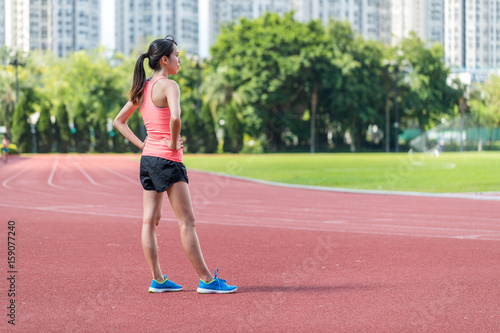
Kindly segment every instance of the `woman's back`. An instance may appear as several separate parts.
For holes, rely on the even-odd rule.
[[[171,116],[169,107],[159,107],[154,104],[153,99],[153,88],[160,79],[168,79],[162,75],[150,81],[147,81],[144,88],[143,103],[140,109],[148,135],[142,154],[144,156],[154,156],[163,158],[177,162],[182,162],[183,153],[181,149],[174,151],[168,148],[168,147],[163,139],[166,138],[171,141],[170,132],[170,118]]]

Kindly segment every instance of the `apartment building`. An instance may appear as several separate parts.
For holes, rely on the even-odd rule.
[[[59,56],[64,56],[69,53],[83,49],[94,49],[99,45],[100,33],[100,0],[1,0],[5,3],[6,13],[5,36],[5,44],[11,48],[26,51],[38,49],[43,50],[50,49]]]
[[[6,14],[5,1],[6,0],[0,0],[0,47],[4,46],[6,43],[6,33],[5,29],[6,23],[5,21],[6,17],[5,12]]]
[[[267,11],[281,14],[294,10],[296,19],[302,22],[306,22],[313,19],[319,19],[326,25],[332,17],[341,20],[345,20],[349,21],[353,28],[367,38],[379,40],[388,40],[390,37],[390,24],[387,20],[390,15],[390,0],[209,0],[209,35],[210,45],[214,42],[220,31],[220,24],[227,22],[234,21],[241,17],[252,18],[257,18]],[[384,19],[383,23],[380,19]]]
[[[430,43],[439,42],[444,44],[444,0],[392,0],[391,12],[392,16],[392,36],[391,40],[392,44],[397,44],[401,39],[409,37],[410,33],[414,31],[418,37],[425,41]]]
[[[471,70],[478,69],[489,69],[500,68],[500,0],[484,0],[480,1],[472,0],[445,0],[445,59],[448,64],[453,67]]]
[[[147,43],[150,38],[164,37],[169,34],[174,36],[178,44],[180,49],[184,49],[190,54],[198,54],[198,34],[198,0],[115,0],[115,28],[116,50],[124,54],[130,54],[134,49],[147,47]]]
[[[52,48],[54,53],[62,57],[72,52],[85,49],[90,50],[97,48],[100,42],[101,27],[100,18],[100,0],[52,0]]]

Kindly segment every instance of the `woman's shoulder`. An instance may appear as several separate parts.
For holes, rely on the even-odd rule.
[[[161,88],[169,90],[171,89],[178,90],[179,88],[179,86],[177,82],[171,79],[165,78],[164,79],[158,80],[157,84],[159,84]]]
[[[178,84],[175,80],[167,78],[168,77],[162,77],[158,80],[157,84],[158,83],[166,85],[169,85],[178,86]]]

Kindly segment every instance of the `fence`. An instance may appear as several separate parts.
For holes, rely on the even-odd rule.
[[[474,119],[469,116],[464,116],[462,126],[460,117],[454,118],[453,120],[445,122],[427,131],[422,135],[416,137],[410,141],[410,146],[414,151],[421,152],[425,152],[436,148],[447,151],[460,151],[461,147],[465,151],[500,150],[500,128],[496,127],[490,128],[484,126],[480,126],[478,120]]]

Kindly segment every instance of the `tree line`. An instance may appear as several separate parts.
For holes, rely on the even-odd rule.
[[[17,70],[12,63],[1,68],[2,82],[0,89],[0,124],[6,127],[7,134],[17,146],[19,152],[31,152],[35,150],[42,153],[54,151],[59,152],[136,152],[140,151],[112,128],[112,120],[127,101],[127,95],[132,82],[133,69],[138,56],[134,54],[127,56],[116,54],[111,55],[102,47],[96,50],[75,52],[66,58],[56,58],[51,53],[33,52],[18,62]],[[187,59],[183,64],[183,74],[172,78],[178,81],[182,89],[181,100],[183,127],[182,135],[189,138],[185,146],[190,152],[199,152],[212,153],[217,151],[218,143],[215,133],[215,123],[211,112],[205,104],[197,111],[194,107],[198,98],[197,91],[199,72],[193,59]],[[140,114],[137,110],[128,121],[129,126],[141,139],[145,139],[146,133]],[[16,71],[18,71],[19,91],[17,104],[15,91]],[[10,52],[4,48],[0,54],[4,63]],[[146,71],[150,76],[153,71]],[[180,55],[186,57],[185,52]]]
[[[414,35],[393,46],[365,39],[352,30],[348,22],[332,21],[325,27],[318,21],[303,23],[294,20],[292,12],[282,16],[268,13],[256,20],[243,19],[223,26],[208,59],[201,60],[181,52],[181,71],[173,77],[181,86],[182,132],[187,152],[211,153],[219,151],[230,152],[376,150],[392,148],[404,128],[417,127],[422,132],[440,122],[443,117],[455,117],[464,111],[463,104],[466,88],[458,82],[446,83],[449,72],[443,61],[443,50],[440,44],[427,45]],[[104,49],[76,52],[66,58],[57,58],[48,53],[33,52],[18,62],[19,98],[15,103],[15,67],[9,59],[9,50],[1,50],[2,61],[0,95],[0,123],[6,126],[8,133],[21,152],[32,152],[34,140],[38,152],[110,152],[137,152],[136,148],[113,130],[110,122],[126,102],[136,59],[148,46],[144,45],[131,55],[110,54]],[[465,112],[476,114],[490,125],[499,126],[499,108],[491,107],[490,101],[498,101],[498,85],[487,83],[473,92]],[[138,111],[129,120],[129,125],[142,139],[147,135]]]

